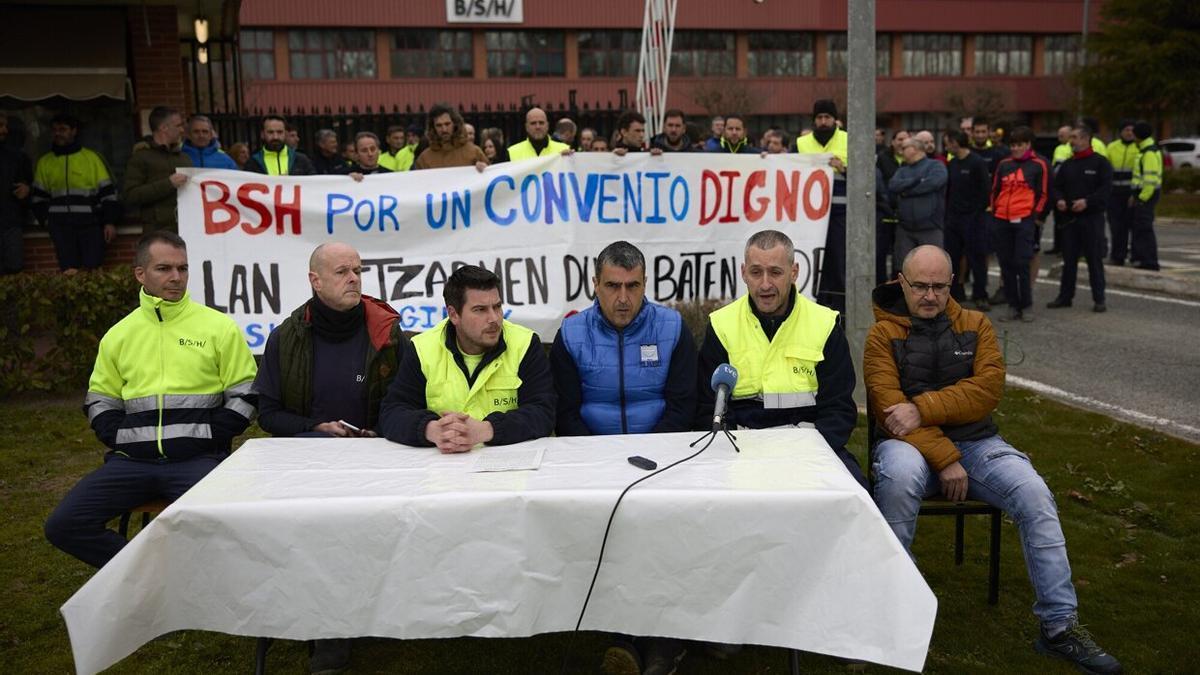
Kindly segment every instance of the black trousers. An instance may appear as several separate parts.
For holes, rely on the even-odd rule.
[[[1127,188],[1119,190],[1114,189],[1108,200],[1107,209],[1108,224],[1111,241],[1110,259],[1118,263],[1124,263],[1128,255],[1129,247],[1129,237],[1131,230],[1130,222],[1132,214],[1132,210],[1127,203],[1131,192]]]
[[[1098,304],[1105,303],[1105,280],[1103,264],[1104,256],[1104,217],[1102,212],[1077,216],[1069,221],[1063,216],[1064,225],[1061,229],[1061,241],[1064,260],[1058,300],[1072,301],[1075,293],[1077,278],[1078,259],[1082,254],[1087,261],[1089,278],[1093,301]],[[1056,213],[1056,222],[1061,215]]]
[[[961,263],[964,257],[972,283],[971,300],[987,299],[987,256],[991,248],[990,235],[988,231],[988,223],[990,217],[986,212],[973,214],[962,214],[946,213],[945,242],[944,247],[953,262],[955,276],[952,288],[952,296],[959,301],[965,299],[965,277],[961,272]]]
[[[1159,265],[1156,236],[1153,227],[1156,206],[1162,191],[1155,191],[1151,199],[1145,202],[1137,201],[1132,209],[1132,234],[1131,257],[1136,260],[1143,266],[1157,269]]]
[[[1032,307],[1032,284],[1030,276],[1030,262],[1034,254],[1035,234],[1036,228],[1033,216],[1014,222],[992,217],[992,239],[995,251],[1000,264],[1007,299],[1010,307],[1020,310]]]
[[[817,298],[818,303],[844,314],[846,305],[845,297],[846,287],[846,219],[844,207],[830,212],[826,241],[822,259]]]

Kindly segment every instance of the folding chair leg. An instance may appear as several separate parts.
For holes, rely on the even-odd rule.
[[[144,529],[147,527],[151,519],[151,514],[148,512],[143,512],[142,519],[141,528]]]
[[[798,650],[789,650],[789,671],[791,675],[800,675],[800,662],[801,652]]]
[[[266,669],[266,662],[267,654],[273,642],[273,638],[259,637],[256,642],[255,661],[255,675],[265,675]]]
[[[989,571],[989,581],[988,604],[993,605],[998,604],[1000,553],[1001,517],[999,512],[993,512],[991,519],[991,525]]]
[[[118,528],[118,532],[123,539],[128,539],[128,534],[129,522],[131,514],[130,512],[125,512],[120,518]]]
[[[964,547],[964,514],[958,513],[955,517],[955,565],[963,565]]]

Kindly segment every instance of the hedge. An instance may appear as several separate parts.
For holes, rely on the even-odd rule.
[[[99,341],[107,330],[138,304],[138,284],[126,266],[119,269],[85,272],[74,275],[20,274],[0,277],[0,307],[4,317],[0,321],[0,397],[35,391],[83,390],[93,366]]]
[[[1192,167],[1182,167],[1165,170],[1163,189],[1165,193],[1171,193],[1180,190],[1187,193],[1194,193],[1200,190],[1200,171]]]

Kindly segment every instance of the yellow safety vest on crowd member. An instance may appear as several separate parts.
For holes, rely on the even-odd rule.
[[[1052,158],[1052,165],[1057,165],[1071,158],[1073,154],[1072,146],[1068,143],[1064,143],[1055,147]]]
[[[1098,154],[1107,158],[1108,154],[1107,147],[1102,140],[1094,136],[1091,138],[1091,146],[1093,151]]]
[[[1108,157],[1113,168],[1112,185],[1114,192],[1119,192],[1126,195],[1130,190],[1133,173],[1141,155],[1137,140],[1126,143],[1123,139],[1118,138],[1107,146]]]
[[[560,154],[564,151],[569,149],[569,145],[554,140],[550,138],[546,147],[539,154],[533,147],[529,139],[523,141],[509,146],[508,151],[510,161],[517,161],[535,158],[541,156]]]
[[[98,216],[107,221],[114,220],[118,214],[116,189],[104,160],[96,153],[81,146],[76,152],[60,154],[51,151],[42,156],[36,164],[31,193],[31,202],[40,218],[47,213],[50,222],[71,225],[90,225],[95,223]],[[110,210],[110,214],[103,213],[106,207]]]
[[[1133,191],[1141,202],[1147,202],[1152,198],[1155,192],[1161,188],[1162,180],[1163,162],[1162,153],[1152,136],[1143,140],[1138,143],[1139,153],[1139,159],[1135,164],[1131,183]]]
[[[422,373],[426,380],[425,396],[427,409],[438,414],[449,411],[461,412],[481,421],[494,412],[507,412],[519,408],[518,391],[522,383],[518,370],[534,334],[532,330],[507,321],[503,321],[502,338],[504,348],[497,355],[485,354],[474,374],[474,381],[470,382],[458,364],[456,357],[461,357],[456,344],[452,350],[447,344],[449,320],[445,319],[436,326],[412,338],[412,343],[418,357]]]
[[[848,135],[843,129],[837,129],[826,145],[822,146],[811,132],[797,139],[796,146],[798,154],[809,154],[830,153],[839,159],[848,166]]]
[[[394,154],[386,151],[381,154],[378,161],[379,165],[393,172],[398,172],[409,171],[415,160],[415,151],[417,144],[404,146]]]
[[[750,305],[752,299],[747,295],[712,313],[710,318],[713,331],[727,351],[731,364],[738,372],[738,380],[733,392],[733,400],[761,398],[764,408],[773,409],[805,407],[815,405],[819,382],[816,373],[816,365],[824,359],[824,347],[836,323],[838,313],[808,300],[796,292],[792,311],[780,327],[772,340],[768,340]]]

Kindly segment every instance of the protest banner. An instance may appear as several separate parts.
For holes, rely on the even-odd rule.
[[[237,171],[182,169],[192,177],[178,193],[180,233],[188,243],[191,266],[190,290],[195,299],[228,314],[240,325],[253,352],[260,354],[270,331],[312,294],[306,278],[309,255],[321,242],[340,241],[356,247],[363,259],[363,293],[388,301],[400,314],[403,327],[420,332],[444,318],[442,287],[453,270],[467,263],[491,268],[501,279],[506,317],[538,332],[545,341],[551,341],[564,315],[591,305],[594,258],[608,243],[624,239],[638,246],[646,256],[647,298],[659,303],[714,298],[733,298],[746,291],[739,272],[745,240],[755,231],[772,228],[786,232],[796,243],[800,290],[810,297],[824,245],[830,202],[831,175],[826,156],[788,154],[767,156],[578,153],[493,165],[481,173],[472,167],[371,175],[359,183],[346,176],[272,177]]]

